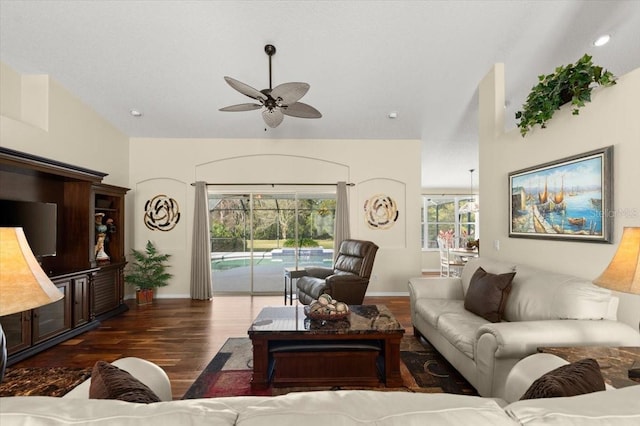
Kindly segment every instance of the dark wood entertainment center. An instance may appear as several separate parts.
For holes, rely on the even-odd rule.
[[[0,147],[0,199],[56,203],[57,210],[56,256],[41,257],[40,261],[43,269],[64,295],[60,301],[32,310],[0,317],[0,322],[7,338],[8,366],[86,331],[97,327],[102,320],[126,311],[128,307],[124,303],[124,268],[126,264],[124,242],[125,208],[125,195],[128,189],[102,183],[104,173]],[[109,234],[109,241],[106,249],[110,259],[108,263],[98,263],[95,258],[95,246],[96,242],[95,213],[104,213],[104,217],[113,219],[115,227]]]

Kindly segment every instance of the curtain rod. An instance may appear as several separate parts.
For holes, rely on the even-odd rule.
[[[337,186],[337,183],[206,183],[207,186],[269,186],[273,187],[277,185],[278,186]],[[355,186],[355,183],[346,183],[346,186]],[[191,186],[195,186],[196,183],[192,183]]]

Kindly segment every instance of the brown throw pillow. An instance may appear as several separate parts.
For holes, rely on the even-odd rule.
[[[129,373],[111,364],[104,361],[97,361],[92,370],[89,394],[90,399],[115,399],[129,402],[146,403],[161,402],[160,398],[148,387],[143,383],[138,380]]]
[[[500,322],[505,308],[508,295],[511,289],[511,284],[516,272],[507,273],[498,275],[486,272],[482,267],[479,267],[472,277],[465,297],[464,304],[465,309],[492,322]]]
[[[530,399],[573,396],[605,390],[605,383],[598,364],[596,360],[588,358],[570,364],[559,367],[545,374],[533,382],[529,388],[521,398],[521,400]]]

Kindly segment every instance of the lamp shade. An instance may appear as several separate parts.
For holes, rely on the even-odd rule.
[[[2,227],[0,231],[0,317],[36,308],[62,299],[63,295],[47,276],[38,263],[29,246],[22,228],[8,228]]]
[[[621,292],[636,294],[640,294],[640,227],[625,227],[623,233],[621,241],[615,254],[609,265],[601,275],[596,279],[593,282],[599,286]]]

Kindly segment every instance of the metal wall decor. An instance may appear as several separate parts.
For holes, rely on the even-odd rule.
[[[364,202],[365,221],[369,228],[374,229],[386,229],[390,228],[394,225],[398,218],[399,213],[396,202],[389,196],[382,194],[376,194]]]
[[[178,223],[181,217],[179,206],[176,200],[160,193],[151,199],[146,201],[144,209],[144,222],[147,227],[153,231],[157,230],[162,231],[171,231]]]

